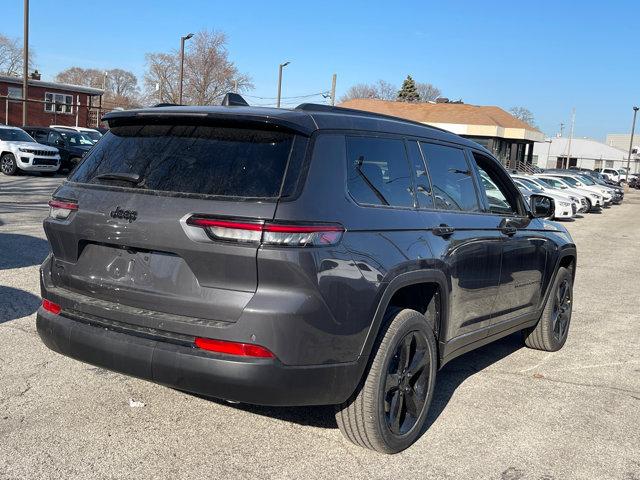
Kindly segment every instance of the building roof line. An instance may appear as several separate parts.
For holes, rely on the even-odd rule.
[[[62,83],[55,82],[51,82],[29,78],[28,81],[28,86],[33,86],[63,90],[68,90],[76,92],[85,93],[92,95],[102,95],[106,92],[104,90],[92,87]],[[22,77],[12,76],[0,75],[0,82],[12,83],[22,85],[23,81]]]

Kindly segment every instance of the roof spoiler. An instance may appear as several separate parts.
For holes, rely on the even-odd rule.
[[[236,93],[230,92],[225,95],[222,101],[221,106],[249,106],[248,102],[240,95]]]

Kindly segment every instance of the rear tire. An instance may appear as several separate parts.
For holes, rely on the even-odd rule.
[[[6,153],[0,157],[0,169],[4,175],[11,176],[18,174],[18,169],[16,161],[14,155],[10,153]]]
[[[541,317],[535,327],[523,330],[524,343],[528,348],[551,352],[561,349],[566,342],[571,318],[573,294],[572,295],[573,283],[571,271],[564,267],[560,267],[558,271]]]
[[[422,432],[434,391],[437,365],[437,352],[434,334],[424,315],[412,309],[393,309],[388,311],[385,320],[386,329],[382,331],[374,349],[372,362],[363,380],[349,400],[336,407],[336,421],[343,435],[354,444],[384,453],[396,453],[407,448],[416,441]]]

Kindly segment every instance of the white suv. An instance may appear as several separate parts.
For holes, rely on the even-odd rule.
[[[40,172],[45,175],[52,175],[60,168],[60,157],[58,149],[38,143],[22,129],[15,127],[0,125],[0,171],[5,175],[16,175],[20,170],[29,172],[34,171]]]
[[[626,183],[627,179],[627,174],[625,170],[621,169],[606,168],[602,169],[598,168],[593,170],[607,176],[611,180],[619,184]],[[635,177],[637,177],[637,175],[629,173],[628,178],[630,180]]]

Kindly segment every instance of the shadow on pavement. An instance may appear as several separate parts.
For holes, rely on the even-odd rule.
[[[41,303],[40,298],[26,291],[19,289],[0,285],[0,317],[0,324],[33,314],[38,308]]]
[[[518,350],[524,346],[519,332],[454,359],[438,372],[435,391],[423,433],[434,423],[446,407],[457,388],[468,378]],[[232,404],[216,399],[206,398],[207,400],[248,412],[302,425],[323,428],[337,428],[333,406],[303,407],[268,407],[243,404]]]
[[[48,242],[44,239],[28,235],[8,233],[0,233],[0,270],[26,267],[41,264],[46,257],[49,251],[49,247]]]

